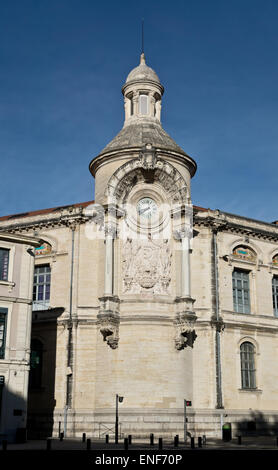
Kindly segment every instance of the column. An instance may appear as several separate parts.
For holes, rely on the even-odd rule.
[[[191,297],[191,283],[190,260],[190,234],[188,229],[187,231],[183,233],[183,238],[181,238],[181,245],[182,243],[181,252],[181,297]]]
[[[106,296],[113,295],[113,278],[114,256],[114,237],[111,228],[107,230],[105,242],[105,276],[104,295]]]

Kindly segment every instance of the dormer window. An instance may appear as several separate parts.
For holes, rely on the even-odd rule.
[[[140,94],[139,97],[139,113],[142,115],[147,115],[148,113],[148,95],[146,94]]]

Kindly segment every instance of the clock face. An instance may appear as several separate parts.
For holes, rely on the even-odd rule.
[[[137,211],[139,216],[146,219],[150,219],[156,214],[157,210],[157,205],[154,200],[149,197],[145,197],[140,200],[139,201],[137,205]]]

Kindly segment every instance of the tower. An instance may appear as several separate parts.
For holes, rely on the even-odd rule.
[[[196,317],[193,308],[194,301],[191,297],[190,280],[190,241],[192,237],[192,210],[190,192],[190,182],[196,170],[196,162],[184,152],[165,131],[161,124],[161,102],[164,89],[156,73],[146,65],[145,55],[141,54],[139,65],[130,72],[122,89],[124,98],[125,118],[123,128],[118,134],[90,164],[90,170],[95,179],[95,214],[104,227],[103,262],[98,263],[100,305],[97,317],[97,334],[95,396],[95,419],[99,421],[109,419],[114,413],[114,401],[117,394],[124,396],[124,401],[121,407],[122,430],[138,436],[144,436],[155,430],[166,435],[176,434],[178,428],[183,429],[183,410],[184,398],[192,399],[192,349],[196,336],[194,328]]]

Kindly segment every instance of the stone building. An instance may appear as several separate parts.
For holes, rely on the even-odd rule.
[[[152,432],[157,436],[168,437],[188,432],[192,435],[220,436],[224,422],[232,423],[233,431],[276,432],[278,425],[278,371],[276,367],[278,323],[278,225],[192,205],[190,185],[197,168],[195,161],[181,149],[161,126],[161,103],[164,90],[157,75],[146,63],[142,53],[139,66],[130,72],[122,89],[125,111],[123,130],[90,162],[90,171],[95,179],[95,200],[61,207],[0,218],[0,229],[10,233],[23,233],[41,237],[45,242],[36,252],[33,299],[32,352],[28,405],[28,429],[31,435],[56,435],[61,430],[68,436],[80,436],[84,432],[96,437],[114,433],[116,402],[119,396],[124,397],[119,406],[119,434],[146,437]]]
[[[0,434],[1,438],[10,441],[26,439],[28,383],[30,364],[30,347],[32,312],[33,277],[34,271],[34,252],[43,242],[36,238],[16,233],[9,233],[1,231],[0,236]]]

